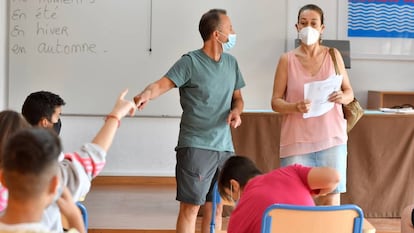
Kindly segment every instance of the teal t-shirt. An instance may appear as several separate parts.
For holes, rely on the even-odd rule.
[[[221,54],[221,59],[217,62],[209,57],[200,49],[188,53],[182,56],[170,69],[165,76],[172,80],[179,89],[180,97],[180,103],[183,111],[181,119],[178,144],[176,148],[191,147],[220,151],[234,151],[230,128],[226,121],[231,108],[232,98],[233,92],[245,86],[244,81],[236,60],[232,55],[225,53]]]

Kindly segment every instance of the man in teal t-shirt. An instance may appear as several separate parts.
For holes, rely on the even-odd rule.
[[[240,89],[245,86],[244,81],[235,58],[229,54],[222,52],[231,48],[235,45],[236,39],[230,20],[225,10],[213,9],[203,15],[200,21],[199,30],[204,42],[203,48],[193,51],[182,56],[170,69],[164,77],[146,87],[143,91],[133,98],[138,108],[142,110],[149,101],[159,96],[175,87],[179,87],[181,107],[183,111],[181,119],[178,144],[176,148],[176,160],[177,200],[181,202],[176,229],[178,233],[195,232],[197,214],[201,204],[205,207],[203,216],[202,233],[208,233],[211,219],[212,205],[212,187],[217,178],[221,167],[228,158],[235,154],[232,142],[230,127],[238,127],[241,123],[240,115],[243,109],[243,101]],[[221,214],[222,206],[218,206],[217,225],[221,229]]]

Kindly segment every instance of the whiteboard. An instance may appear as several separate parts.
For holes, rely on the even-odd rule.
[[[236,1],[216,0],[91,0],[8,0],[9,15],[8,108],[20,110],[21,105],[28,94],[35,91],[46,90],[59,94],[67,103],[62,112],[68,114],[105,115],[112,109],[116,97],[124,88],[130,88],[127,98],[131,98],[148,85],[163,76],[172,65],[186,52],[201,48],[202,40],[198,31],[198,24],[202,14],[212,8],[226,8],[238,37],[237,46],[230,52],[237,58],[247,86],[241,90],[244,96],[246,109],[269,109],[275,68],[279,57],[285,51],[286,37],[286,1],[262,0],[258,1],[240,0]],[[175,89],[150,102],[144,110],[138,114],[150,116],[181,116],[178,91]]]

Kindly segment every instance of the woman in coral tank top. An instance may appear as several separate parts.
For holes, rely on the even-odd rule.
[[[281,166],[287,166],[295,163],[315,167],[327,166],[337,169],[341,177],[341,182],[335,190],[328,195],[314,199],[318,205],[340,205],[340,194],[346,191],[347,136],[346,127],[346,121],[343,116],[342,104],[349,104],[353,100],[354,94],[340,52],[334,48],[335,55],[340,73],[343,79],[340,87],[326,96],[326,101],[334,103],[332,108],[326,112],[318,116],[304,118],[304,114],[308,112],[322,102],[312,102],[304,97],[304,85],[311,82],[326,80],[335,74],[334,64],[329,53],[329,48],[321,45],[321,35],[325,30],[323,10],[316,5],[310,4],[302,7],[299,11],[296,27],[301,43],[297,48],[286,53],[281,56],[276,70],[271,104],[273,110],[284,115],[282,123],[280,148]]]

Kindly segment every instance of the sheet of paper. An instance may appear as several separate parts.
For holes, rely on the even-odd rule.
[[[340,89],[343,79],[342,75],[333,75],[326,79],[327,80],[317,81],[312,82],[304,84],[304,98],[311,101],[311,106],[309,112],[303,114],[303,118],[315,117],[320,116],[326,113],[333,108],[335,103],[328,101],[329,95],[335,91],[341,90]]]
[[[401,108],[397,109],[393,108],[379,108],[380,111],[387,113],[395,113],[410,114],[414,114],[414,109],[410,107],[406,107],[408,108]]]

